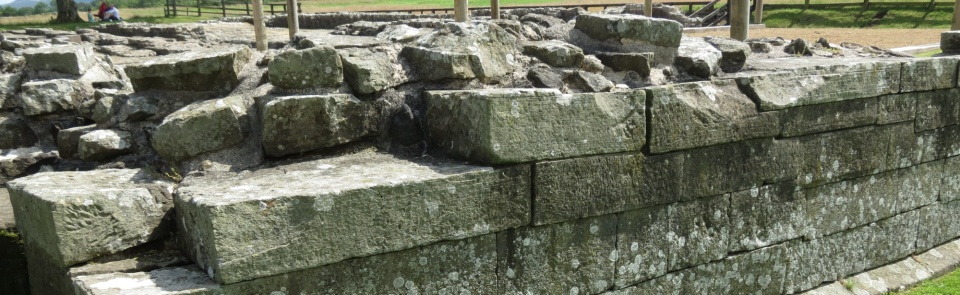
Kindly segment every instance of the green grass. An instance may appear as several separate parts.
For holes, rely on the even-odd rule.
[[[957,269],[941,277],[923,282],[919,285],[909,290],[903,292],[895,293],[893,294],[904,295],[953,295],[960,294],[960,269]]]
[[[952,21],[952,7],[940,7],[931,10],[919,7],[872,7],[865,10],[860,7],[826,8],[810,9],[806,10],[800,9],[778,9],[765,11],[764,22],[767,27],[778,28],[903,28],[907,29],[918,28],[949,28]],[[886,11],[886,15],[878,19],[873,18],[883,11]]]
[[[917,57],[931,57],[938,54],[942,53],[942,50],[940,49],[936,49],[934,50],[928,51],[917,54],[914,55]]]

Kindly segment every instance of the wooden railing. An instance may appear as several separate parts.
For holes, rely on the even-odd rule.
[[[174,17],[182,15],[187,16],[219,15],[223,17],[245,15],[252,15],[252,8],[249,1],[228,1],[224,0],[214,1],[193,0],[194,4],[187,5],[188,1],[167,0],[164,8],[165,16],[170,17]],[[275,14],[286,14],[287,3],[264,3],[264,13]],[[302,6],[298,1],[297,6],[297,11],[302,13]]]
[[[575,8],[579,7],[589,11],[591,8],[604,10],[611,7],[617,7],[636,3],[608,3],[604,4],[583,4],[561,5],[537,6],[501,6],[500,10],[514,9],[537,8]],[[397,12],[401,13],[420,14],[452,14],[455,8],[422,8],[402,9],[380,10],[367,10],[358,12],[383,13],[393,13]],[[688,1],[676,1],[664,2],[664,4],[679,6],[688,6],[688,11],[692,11],[694,6],[706,5],[712,2],[712,0],[692,0]],[[489,7],[470,7],[469,10],[478,10],[489,9]]]

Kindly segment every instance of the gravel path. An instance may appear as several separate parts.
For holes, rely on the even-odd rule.
[[[815,41],[821,37],[826,38],[831,43],[838,44],[842,42],[851,42],[863,45],[872,45],[889,49],[907,46],[940,43],[940,33],[948,29],[858,29],[836,28],[766,28],[751,30],[749,34],[750,38],[773,37],[782,37],[786,39],[802,38],[809,41]],[[729,32],[707,32],[703,33],[687,34],[691,36],[716,36],[729,37]]]

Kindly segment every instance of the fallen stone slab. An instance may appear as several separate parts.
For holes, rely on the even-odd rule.
[[[129,131],[111,130],[100,130],[92,131],[82,135],[78,139],[78,146],[79,158],[83,160],[92,161],[104,160],[128,153],[132,150],[132,137]]]
[[[22,85],[22,91],[20,95],[20,105],[25,115],[31,116],[62,112],[76,109],[81,100],[81,98],[76,88],[78,86],[75,80],[63,79],[54,79],[56,80],[37,81],[27,82]]]
[[[396,61],[398,53],[390,50],[378,50],[365,49],[345,50],[340,50],[340,55],[343,65],[343,74],[344,78],[355,92],[362,94],[370,94],[383,91],[389,88],[405,82],[407,78],[402,72],[402,68]]]
[[[430,91],[425,93],[427,138],[436,146],[456,157],[483,163],[512,163],[639,150],[644,145],[646,125],[644,117],[645,95],[642,91],[607,93],[562,94],[556,90],[532,89],[498,89],[494,90]]]
[[[27,48],[23,53],[27,67],[33,70],[38,71],[44,70],[74,75],[82,75],[92,66],[97,63],[92,44],[85,44],[83,45],[63,45],[35,48]]]
[[[625,52],[653,52],[655,61],[660,64],[672,64],[681,42],[682,32],[682,25],[678,22],[670,20],[634,15],[583,14],[576,17],[575,29],[583,32],[591,38],[600,41],[617,41],[629,50]]]
[[[553,67],[568,67],[579,68],[583,61],[584,55],[583,50],[576,46],[562,41],[551,40],[549,41],[537,42],[523,46],[523,53],[532,56]]]
[[[316,149],[330,147],[355,141],[373,134],[377,127],[379,114],[371,103],[363,102],[348,94],[334,94],[330,95],[296,96],[279,97],[264,103],[262,107],[262,143],[266,155],[274,157],[305,152]]]
[[[602,75],[583,71],[577,71],[567,77],[564,81],[568,89],[577,92],[594,93],[603,92],[607,92],[615,87],[614,83],[610,81],[603,76]]]
[[[708,43],[712,45],[722,53],[720,61],[720,68],[727,73],[732,73],[740,71],[743,67],[752,51],[750,45],[744,42],[729,38],[715,37],[705,37],[704,40]]]
[[[343,65],[340,56],[332,46],[320,46],[307,49],[281,52],[270,62],[268,72],[270,83],[276,86],[287,89],[296,89],[316,87],[339,87],[343,81]]]
[[[17,106],[18,102],[16,95],[19,91],[23,76],[20,74],[2,74],[0,77],[0,110],[14,108]]]
[[[57,134],[56,145],[57,143],[57,149],[61,157],[65,159],[79,159],[79,143],[81,135],[97,130],[97,125],[95,124],[60,130]]]
[[[244,137],[242,124],[240,118],[244,113],[238,102],[239,98],[235,97],[224,98],[197,102],[189,105],[167,116],[157,128],[152,137],[152,146],[162,157],[175,161],[180,161],[204,153],[229,147],[242,141]]]
[[[417,41],[403,48],[400,55],[411,66],[416,79],[427,80],[487,78],[494,78],[512,73],[519,64],[515,59],[521,53],[516,49],[517,38],[495,24],[479,23],[446,23],[443,28],[435,30],[417,39]]]
[[[239,83],[239,74],[248,61],[252,53],[248,47],[244,46],[224,48],[212,48],[162,56],[139,63],[125,65],[123,69],[137,91],[152,89],[207,91],[230,91]]]
[[[635,71],[642,77],[648,77],[650,74],[650,62],[653,58],[653,53],[624,53],[607,52],[594,54],[604,65],[616,71]]]
[[[529,223],[530,201],[529,166],[519,166],[494,169],[437,160],[403,160],[384,154],[365,153],[275,167],[242,173],[212,172],[186,177],[176,196],[176,206],[180,222],[180,237],[185,243],[184,250],[216,281],[227,284],[321,266],[351,258],[396,251],[443,240],[460,239],[496,232]],[[292,231],[275,231],[276,228],[296,229]]]
[[[37,143],[39,139],[35,132],[30,127],[27,120],[21,116],[18,116],[14,114],[6,114],[4,115],[0,115],[0,149],[8,149],[32,146]]]
[[[146,171],[130,169],[115,170],[99,170],[80,172],[48,172],[35,174],[9,182],[8,186],[19,229],[26,243],[32,247],[36,247],[51,259],[52,263],[62,268],[100,256],[118,252],[167,235],[171,229],[172,221],[169,214],[173,204],[171,197],[173,183],[158,179]]]
[[[218,284],[210,279],[201,271],[195,267],[180,267],[162,268],[146,272],[125,273],[121,272],[82,276],[74,278],[74,286],[76,294],[81,295],[162,295],[171,294],[184,295],[205,295],[224,294]]]
[[[678,48],[674,65],[680,72],[696,77],[706,79],[717,74],[720,69],[720,63],[722,56],[722,52],[709,44],[703,38],[695,37],[683,37]]]

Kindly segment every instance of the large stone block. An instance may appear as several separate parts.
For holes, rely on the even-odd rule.
[[[877,124],[888,124],[906,121],[911,121],[916,118],[917,102],[918,93],[906,93],[904,94],[900,94],[886,95],[878,97],[878,111]]]
[[[520,54],[516,45],[518,39],[502,28],[494,24],[480,23],[448,23],[442,28],[431,32],[419,38],[409,46],[404,47],[399,55],[412,66],[413,74],[419,79],[424,80],[487,78],[498,77],[512,73],[519,64],[515,59]]]
[[[318,46],[312,48],[283,52],[279,54],[270,62],[268,72],[270,83],[281,88],[294,89],[317,87],[339,87],[343,81],[343,65],[340,56],[332,46]]]
[[[960,125],[954,125],[926,131],[918,132],[915,140],[915,144],[913,153],[919,153],[920,161],[931,161],[960,155]]]
[[[960,124],[960,89],[954,88],[954,89],[920,92],[915,94],[917,103],[916,122],[916,131],[924,131],[954,125]]]
[[[783,294],[789,294],[814,288],[825,282],[831,282],[861,271],[867,268],[867,259],[872,241],[872,231],[869,225],[851,230],[820,238],[807,241],[801,240],[795,240],[787,243],[788,275],[785,280]]]
[[[598,53],[595,55],[601,62],[604,66],[609,67],[615,71],[633,71],[644,77],[649,77],[651,70],[650,61],[653,60],[653,53],[624,53],[606,52],[604,53]]]
[[[500,259],[499,272],[501,287],[499,294],[565,294],[572,293],[597,294],[612,287],[614,282],[614,263],[618,258],[617,241],[617,215],[606,215],[598,217],[543,226],[514,229],[498,234],[499,252],[503,255]]]
[[[924,91],[928,90],[952,88],[957,87],[957,79],[956,75],[958,67],[958,57],[940,57],[938,58],[931,58],[913,59],[903,62],[901,76],[902,80],[900,86],[901,92]]]
[[[639,150],[644,145],[646,125],[644,113],[644,92],[638,91],[613,93],[563,94],[556,90],[528,89],[499,89],[493,90],[443,91],[429,91],[425,94],[427,134],[429,140],[440,149],[456,157],[484,163],[512,163]]]
[[[93,275],[79,276],[74,279],[74,294],[81,295],[212,295],[226,294],[219,285],[210,279],[201,271],[194,266],[162,268],[146,272],[135,272],[131,273],[119,272]]]
[[[549,65],[555,67],[570,67],[579,68],[584,58],[584,54],[583,50],[576,46],[562,41],[553,40],[532,43],[523,47],[523,53],[532,56]]]
[[[654,57],[660,64],[672,64],[674,58],[681,41],[683,26],[676,21],[656,18],[649,18],[637,15],[582,14],[576,17],[575,28],[592,38],[599,41],[616,41],[640,52],[654,52]]]
[[[21,147],[33,146],[39,140],[37,136],[31,128],[25,118],[11,114],[4,116],[0,116],[0,149],[11,149]]]
[[[79,159],[79,145],[80,137],[90,132],[97,130],[97,125],[93,124],[89,125],[76,127],[60,130],[57,134],[56,145],[57,143],[57,150],[61,158],[68,159]]]
[[[911,164],[920,157],[912,150],[915,143],[911,124],[895,124],[897,125],[871,126],[834,132],[817,134],[787,139],[782,143],[786,146],[792,146],[797,164],[798,184],[805,187],[812,187],[841,180],[854,178],[900,167],[900,163]]]
[[[697,265],[725,257],[729,249],[728,235],[730,230],[728,215],[730,203],[726,195],[704,199],[630,211],[620,214],[618,229],[617,246],[619,257],[616,262],[616,287],[623,288],[665,274],[670,271]]]
[[[720,62],[720,68],[727,73],[732,73],[740,71],[743,67],[752,51],[749,44],[731,38],[715,37],[705,37],[704,40],[719,50],[722,54]]]
[[[93,161],[103,160],[129,153],[132,149],[132,136],[130,132],[119,130],[109,129],[107,130],[98,130],[89,132],[80,136],[78,143],[79,158],[84,160]]]
[[[30,116],[46,114],[67,111],[76,109],[82,99],[76,89],[76,84],[74,80],[62,79],[53,80],[28,82],[22,84],[22,91],[20,94],[20,105],[24,114]]]
[[[162,56],[140,63],[124,65],[124,70],[137,91],[152,89],[208,91],[230,91],[239,83],[239,74],[248,61],[252,53],[246,45],[224,48],[212,48]]]
[[[46,47],[30,48],[24,50],[23,54],[27,67],[33,70],[44,70],[75,75],[81,75],[92,66],[97,63],[92,44],[85,44],[83,45],[59,45]]]
[[[901,69],[901,63],[889,61],[873,61],[871,62],[852,62],[848,63],[796,69],[780,73],[737,78],[738,82],[752,98],[759,101],[759,107],[761,111],[777,110],[789,107],[871,97],[896,93],[900,91]]]
[[[393,51],[374,49],[356,49],[352,50],[346,49],[341,51],[340,55],[343,66],[343,73],[345,81],[351,86],[354,91],[360,94],[370,94],[382,91],[399,84],[406,82],[407,77],[403,74],[401,66],[396,61],[398,53]]]
[[[691,76],[704,79],[708,79],[712,76],[716,76],[720,69],[720,61],[722,57],[722,53],[701,38],[697,37],[683,37],[678,48],[677,55],[673,65],[681,72]]]
[[[16,95],[19,91],[23,75],[17,73],[12,74],[4,74],[0,75],[0,109],[8,109],[16,107],[18,105],[18,101]]]
[[[533,201],[533,225],[539,225],[586,217],[619,212],[641,207],[641,196],[644,191],[642,187],[644,158],[642,154],[605,155],[535,163],[534,184],[536,188]]]
[[[879,267],[908,257],[916,251],[916,245],[919,236],[920,220],[920,210],[914,210],[899,214],[887,219],[879,221],[871,225],[874,231],[871,244],[867,247],[869,252],[866,268],[870,269]]]
[[[806,229],[810,223],[805,214],[805,199],[801,191],[797,191],[795,183],[791,181],[776,184],[763,186],[730,194],[731,202],[729,240],[731,252],[756,249],[800,237],[806,233]]]
[[[371,103],[363,102],[348,94],[334,94],[330,95],[316,95],[279,97],[262,103],[262,142],[265,153],[269,156],[280,156],[305,152],[321,148],[330,147],[355,141],[373,134],[378,124],[378,112]]]
[[[677,150],[687,149],[763,137],[773,137],[779,133],[777,114],[772,112],[758,113],[756,105],[745,95],[740,92],[736,84],[731,80],[687,83],[649,88],[648,95],[650,102],[650,152],[661,153]]]
[[[244,136],[242,122],[240,118],[244,113],[235,97],[224,98],[197,102],[189,105],[167,116],[153,134],[152,145],[159,155],[174,161],[180,161],[200,154],[225,148],[242,141]]]
[[[942,180],[939,198],[939,202],[946,203],[951,202],[960,198],[960,157],[952,157],[943,161]]]
[[[797,136],[875,124],[878,118],[878,98],[859,99],[787,108],[780,111],[781,135],[785,137]]]
[[[941,33],[940,48],[943,53],[950,54],[956,54],[960,53],[960,31],[946,31]]]
[[[378,154],[358,154],[329,159],[287,165],[242,173],[221,172],[187,177],[177,193],[176,200],[184,249],[217,281],[226,284],[329,264],[349,258],[400,250],[444,240],[466,238],[529,224],[530,201],[529,166],[520,166],[494,169],[447,162],[409,161]]]
[[[682,278],[681,283],[681,294],[782,294],[781,290],[787,273],[786,251],[784,246],[778,245],[724,258],[719,261],[701,265],[681,271],[673,276]]]
[[[960,201],[950,201],[952,202],[938,203],[919,209],[919,224],[923,224],[918,230],[916,245],[916,249],[921,250],[930,249],[946,242],[960,237],[960,221],[956,216],[960,215]]]
[[[170,230],[172,207],[171,195],[173,183],[156,179],[148,171],[125,169],[121,170],[98,170],[82,172],[53,172],[41,173],[17,179],[8,183],[18,225],[25,241],[33,247],[37,247],[58,266],[65,267],[103,255],[117,252],[166,235]]]

